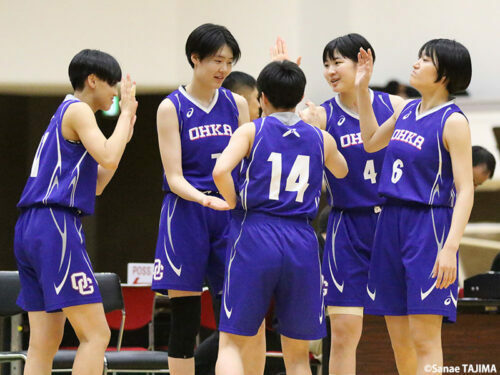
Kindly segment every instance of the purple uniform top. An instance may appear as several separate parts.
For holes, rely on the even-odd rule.
[[[217,192],[212,176],[212,172],[217,158],[228,144],[232,134],[238,127],[239,112],[232,92],[221,87],[216,92],[209,107],[205,107],[187,93],[181,85],[179,89],[166,96],[176,107],[181,142],[182,156],[182,168],[185,179],[198,190]],[[164,173],[163,190],[169,193],[170,189]]]
[[[387,147],[378,191],[384,196],[401,200],[416,202],[428,205],[453,207],[455,202],[455,193],[451,159],[449,153],[444,147],[443,138],[444,125],[451,114],[458,112],[463,114],[459,107],[451,101],[419,115],[420,99],[409,102],[398,117],[392,137]]]
[[[35,155],[30,174],[20,200],[17,206],[23,208],[42,205],[75,208],[85,215],[89,215],[94,212],[97,178],[97,163],[80,142],[74,142],[63,139],[61,129],[62,119],[68,107],[80,100],[68,94],[52,118],[47,129],[43,135]]]
[[[382,205],[386,199],[378,195],[378,186],[385,151],[381,150],[375,153],[367,153],[364,149],[360,131],[359,116],[343,106],[338,95],[322,104],[325,109],[327,118],[326,129],[334,138],[340,151],[346,160],[350,171],[344,179],[336,179],[330,171],[325,170],[329,204],[333,207],[344,209],[367,207]],[[374,91],[370,91],[372,99],[372,105],[378,124],[383,124],[394,112],[388,94]]]
[[[238,183],[239,191],[239,197],[238,208],[254,212],[261,212],[278,216],[285,216],[304,217],[312,219],[316,216],[319,202],[324,166],[324,152],[323,137],[320,130],[304,122],[295,113],[275,113],[270,116],[255,120],[255,137],[249,158],[244,158]]]

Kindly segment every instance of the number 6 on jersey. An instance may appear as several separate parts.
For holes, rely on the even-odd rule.
[[[308,188],[310,156],[304,155],[298,155],[291,169],[286,181],[285,191],[297,192],[296,201],[302,203],[305,191]],[[272,152],[267,160],[272,163],[272,169],[269,193],[269,199],[274,200],[279,200],[280,189],[282,170],[282,154],[280,153]]]

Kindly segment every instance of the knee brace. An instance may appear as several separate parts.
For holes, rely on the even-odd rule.
[[[193,296],[191,297],[177,297],[171,299],[171,326],[168,347],[168,356],[174,358],[192,358],[194,355],[195,340],[200,328],[201,306],[201,296]]]

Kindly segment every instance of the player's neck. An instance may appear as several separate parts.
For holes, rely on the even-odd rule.
[[[449,101],[449,94],[447,90],[443,88],[440,89],[426,92],[426,91],[421,92],[422,96],[419,112],[424,113],[428,111]]]
[[[99,109],[95,103],[91,94],[88,90],[85,89],[81,91],[75,91],[73,95],[74,96],[81,101],[86,103],[87,104],[88,104],[94,113]]]
[[[352,112],[357,114],[358,113],[357,94],[353,92],[341,92],[339,95],[339,99],[341,103],[344,107],[348,109]]]
[[[196,80],[194,80],[185,87],[186,91],[190,96],[194,98],[203,105],[207,107],[210,105],[215,94],[216,90]]]

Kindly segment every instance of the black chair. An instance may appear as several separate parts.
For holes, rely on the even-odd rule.
[[[126,315],[119,276],[112,273],[96,273],[95,276],[102,296],[105,313],[117,310],[122,310],[122,317],[116,345],[116,351],[106,351],[104,358],[104,373],[113,372],[169,373],[167,351],[133,351],[121,350]],[[15,303],[20,288],[18,272],[14,271],[0,271],[0,299],[2,303],[0,309],[0,316],[11,316],[23,311]],[[54,359],[53,366],[53,372],[71,372],[72,365],[76,354],[76,350],[59,350]],[[0,361],[26,360],[26,352],[8,352],[0,353]]]
[[[18,273],[17,271],[0,271],[0,317],[6,318],[15,316],[24,312],[16,303],[17,297],[20,290],[20,283]],[[2,351],[0,354],[0,363],[6,363],[20,360],[25,361],[26,359],[26,353],[21,351]]]

